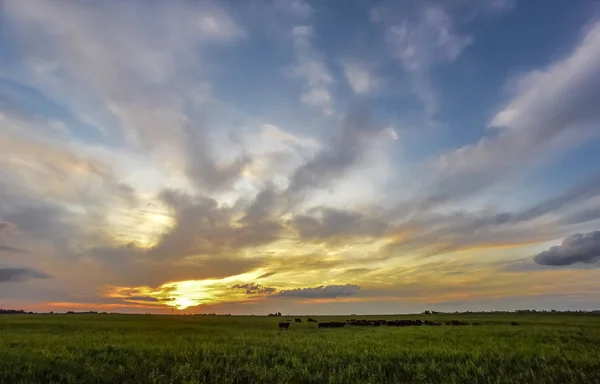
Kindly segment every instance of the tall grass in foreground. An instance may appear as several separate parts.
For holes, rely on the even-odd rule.
[[[292,324],[289,331],[279,331],[277,325],[280,318],[256,317],[220,317],[105,315],[0,316],[0,383],[300,383],[600,383],[600,317],[546,314],[540,315],[426,316],[433,320],[459,319],[480,322],[482,326],[400,327],[318,329],[314,323]],[[520,322],[520,326],[510,326],[511,320]]]

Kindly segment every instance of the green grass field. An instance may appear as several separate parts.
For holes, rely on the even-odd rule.
[[[481,322],[481,326],[399,327],[320,329],[313,323],[293,323],[288,331],[279,331],[277,323],[287,318],[258,317],[150,316],[142,315],[20,315],[0,316],[0,383],[341,383],[600,383],[600,316],[553,314],[522,315],[374,316],[368,318],[417,318],[444,321],[450,319]],[[316,317],[320,320],[346,320],[348,316],[332,318]],[[510,321],[518,321],[520,326],[511,326]]]

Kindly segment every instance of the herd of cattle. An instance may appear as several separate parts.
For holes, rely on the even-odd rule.
[[[442,322],[426,320],[411,320],[407,319],[403,320],[377,320],[355,319],[347,320],[344,322],[337,322],[333,321],[327,322],[320,322],[312,318],[308,318],[308,322],[313,322],[318,324],[318,328],[342,328],[346,325],[351,326],[365,326],[369,327],[388,326],[404,327],[407,326],[443,326]],[[472,325],[477,326],[482,324],[475,322],[471,323],[457,320],[453,320],[445,322],[446,325],[457,326],[461,326]],[[279,322],[279,329],[289,329],[292,320],[291,319],[286,322]],[[294,321],[299,323],[303,320],[299,318],[295,318]],[[514,322],[510,325],[520,325]]]

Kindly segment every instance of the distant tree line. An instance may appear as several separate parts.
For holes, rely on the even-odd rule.
[[[550,313],[575,314],[600,314],[600,309],[592,310],[554,310],[556,309],[546,310],[524,309],[525,310],[503,311],[469,311],[461,312],[457,311],[453,312],[425,311],[420,314],[425,315],[435,315],[458,314],[466,314],[470,315],[485,314],[546,314]]]
[[[67,314],[107,314],[107,312],[87,311],[83,311],[79,312],[73,311],[68,311]]]
[[[0,314],[34,314],[34,312],[27,312],[23,310],[5,309],[0,309]]]

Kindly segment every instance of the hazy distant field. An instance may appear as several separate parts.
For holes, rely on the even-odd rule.
[[[480,322],[482,326],[398,327],[320,329],[313,323],[293,323],[288,331],[278,331],[277,323],[288,318],[115,315],[74,315],[0,316],[0,383],[329,383],[600,383],[600,316],[547,315],[424,316],[373,316],[368,318],[417,318],[435,320],[455,319]],[[511,326],[510,321],[519,321],[521,326]],[[334,320],[344,320],[350,317],[338,317]]]

